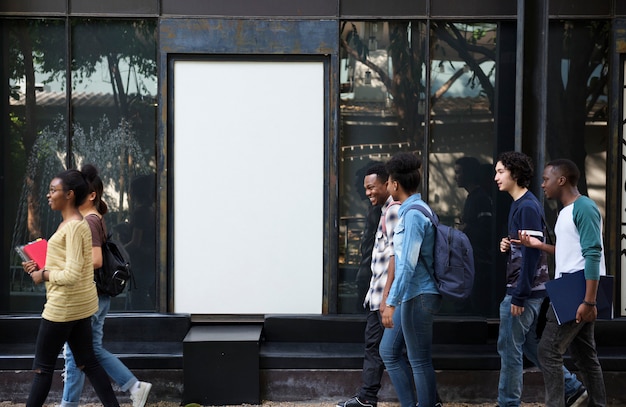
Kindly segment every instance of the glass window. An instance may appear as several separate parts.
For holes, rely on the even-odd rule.
[[[105,184],[104,199],[110,210],[104,218],[109,231],[124,244],[131,258],[133,277],[130,288],[112,300],[112,309],[156,310],[156,164],[155,153],[157,76],[156,67],[156,23],[151,20],[122,20],[83,19],[72,21],[72,63],[73,155],[76,164],[95,163]]]
[[[363,300],[368,287],[371,273],[368,261],[361,265],[362,253],[371,253],[373,239],[371,235],[377,228],[379,214],[366,198],[363,185],[365,172],[370,165],[387,161],[390,156],[399,151],[420,151],[423,144],[424,131],[423,124],[425,97],[423,46],[425,35],[425,24],[413,21],[346,21],[341,24],[341,49],[340,72],[341,94],[340,209],[340,223],[338,301],[338,312],[343,313],[363,312]]]
[[[4,312],[41,312],[45,295],[44,285],[35,286],[22,269],[21,260],[12,248],[40,237],[49,237],[60,223],[60,216],[49,209],[46,196],[52,176],[64,169],[67,140],[66,96],[64,92],[53,92],[52,89],[63,89],[65,82],[64,72],[66,61],[64,20],[5,20],[2,24],[7,37],[2,50],[2,60],[8,64],[8,102],[7,117],[3,117],[3,145],[9,147],[4,149],[3,160],[7,160],[6,168],[10,168],[11,172],[5,175],[2,210],[4,233],[10,234],[10,247],[5,247],[3,260],[5,267],[10,269],[10,273],[0,273],[0,279],[10,281],[0,284]]]
[[[11,245],[21,244],[38,237],[50,237],[61,219],[47,207],[46,192],[50,181],[55,174],[66,168],[91,163],[98,167],[105,186],[104,198],[109,210],[105,218],[109,230],[125,243],[131,256],[136,285],[112,301],[113,310],[156,310],[156,305],[155,152],[156,114],[156,20],[128,20],[80,19],[70,21],[73,41],[68,45],[64,20],[8,20],[3,23],[11,37],[4,52],[9,62],[9,135],[11,176],[6,178],[2,211],[6,230],[12,230]],[[12,250],[7,261],[11,267],[9,290],[0,294],[8,312],[40,312],[44,299],[43,285],[36,287],[25,277],[17,257]],[[69,114],[66,101],[68,75],[71,79],[70,89],[72,126],[68,128]],[[67,48],[72,52],[71,72],[67,72]]]
[[[431,206],[439,215],[441,222],[459,228],[467,234],[473,246],[476,272],[472,297],[464,303],[449,303],[444,301],[441,313],[497,316],[497,305],[501,298],[496,298],[494,261],[496,244],[493,237],[493,210],[492,197],[495,189],[493,163],[495,134],[494,113],[496,62],[496,24],[476,23],[462,23],[435,21],[431,24],[430,99],[430,147],[428,159],[429,176],[428,183],[428,199]]]
[[[338,308],[342,313],[360,312],[371,273],[367,264],[359,264],[369,249],[361,246],[368,241],[368,232],[376,228],[377,218],[364,194],[363,183],[365,170],[374,163],[385,162],[394,154],[401,151],[415,152],[424,159],[423,172],[429,176],[422,186],[425,198],[446,224],[454,225],[468,233],[476,249],[476,258],[480,274],[475,297],[462,304],[444,304],[443,313],[456,314],[497,315],[497,300],[493,291],[493,258],[495,247],[493,240],[492,195],[494,190],[492,180],[495,131],[493,110],[496,67],[496,24],[463,24],[432,21],[430,27],[431,46],[427,47],[426,23],[416,21],[346,21],[341,25],[341,59],[340,64],[341,102],[340,203],[340,220]],[[430,128],[425,127],[427,112],[430,120]],[[424,156],[424,145],[428,145],[428,156]]]
[[[606,200],[606,154],[609,139],[608,120],[608,88],[610,23],[605,21],[568,20],[551,22],[549,32],[548,69],[548,98],[547,105],[548,125],[546,145],[548,159],[567,158],[575,162],[581,171],[579,189],[582,194],[589,195],[598,205],[604,217]],[[546,214],[555,219],[556,212]]]
[[[612,227],[606,223],[608,210],[606,197],[607,173],[607,153],[611,137],[608,124],[609,110],[608,95],[610,64],[610,47],[611,25],[609,21],[595,20],[564,20],[551,22],[549,27],[547,116],[548,124],[546,147],[548,160],[566,158],[576,163],[581,173],[578,185],[579,192],[590,197],[598,206],[605,222],[604,234]],[[554,225],[560,206],[556,201],[547,201],[546,214],[549,224]],[[610,262],[610,248],[612,243],[604,239],[605,256]],[[608,273],[615,273],[610,266],[606,268]],[[620,295],[620,289],[615,294]],[[622,314],[624,309],[622,300]]]

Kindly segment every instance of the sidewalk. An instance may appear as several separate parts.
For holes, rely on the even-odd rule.
[[[246,406],[251,407],[255,406],[270,407],[335,407],[337,400],[319,400],[315,401],[281,402],[264,401],[261,405],[251,405],[247,404],[234,406],[219,406],[222,407],[241,407]],[[443,407],[492,407],[496,404],[494,403],[473,404],[467,403],[445,403]],[[159,402],[148,402],[145,407],[180,407],[180,403],[165,401]],[[14,403],[9,401],[0,402],[0,407],[24,407],[25,403]],[[399,403],[393,402],[380,402],[377,407],[399,407]],[[522,407],[543,407],[543,404],[535,403],[522,403]],[[88,404],[81,404],[81,407],[101,407],[100,403],[90,403]],[[132,407],[132,404],[122,403],[120,407]],[[48,403],[45,407],[54,407],[54,403]],[[197,407],[199,405],[191,404],[187,407]],[[206,407],[218,407],[216,406],[203,406]]]

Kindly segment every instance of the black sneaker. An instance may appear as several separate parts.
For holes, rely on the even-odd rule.
[[[586,402],[588,398],[588,394],[584,385],[581,385],[574,394],[566,398],[565,403],[566,407],[577,407],[582,406],[584,402]]]
[[[336,407],[375,407],[377,406],[377,402],[373,402],[365,400],[359,399],[360,398],[356,396],[348,400],[340,402],[336,404]]]

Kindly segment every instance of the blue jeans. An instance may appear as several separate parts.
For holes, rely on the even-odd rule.
[[[523,314],[514,318],[511,314],[511,295],[506,295],[500,305],[500,324],[498,342],[498,352],[501,358],[501,366],[498,390],[498,403],[499,407],[520,406],[523,383],[523,355],[527,357],[529,361],[541,369],[537,354],[538,340],[536,332],[538,318],[543,298],[531,298],[525,301]],[[565,379],[565,396],[573,395],[582,384],[573,374],[563,367],[563,372]]]
[[[606,407],[606,393],[601,366],[598,360],[594,336],[594,323],[577,323],[573,321],[559,326],[551,306],[547,314],[547,322],[538,349],[538,355],[541,362],[544,379],[546,407],[559,407],[564,405],[563,392],[564,384],[563,369],[563,355],[569,347],[570,353],[586,385],[588,393],[588,406],[595,407]]]
[[[107,373],[120,388],[123,392],[127,390],[138,381],[129,369],[115,356],[102,347],[102,343],[105,318],[110,308],[110,304],[111,298],[107,295],[99,295],[99,308],[97,313],[92,316],[91,321],[91,327],[93,338],[93,350],[98,361]],[[65,348],[65,375],[62,404],[63,407],[78,407],[80,398],[83,389],[85,376],[83,372],[77,368],[72,352],[67,345]]]
[[[396,307],[393,316],[393,328],[385,328],[381,342],[379,351],[391,380],[393,384],[402,407],[415,407],[417,400],[413,387],[412,371],[405,353],[405,344],[401,322],[401,314],[402,304]]]
[[[441,296],[434,294],[421,294],[403,303],[394,311],[394,328],[385,330],[381,343],[380,352],[402,407],[415,407],[417,394],[419,398],[420,407],[434,407],[436,400],[436,382],[434,369],[432,363],[432,344],[433,316],[439,309],[441,305]],[[402,349],[406,345],[409,367],[402,357]],[[400,324],[396,323],[399,316]]]
[[[36,341],[35,359],[32,368],[36,372],[26,406],[30,407],[40,407],[44,404],[50,389],[57,358],[66,341],[76,355],[77,360],[83,371],[88,377],[101,402],[105,406],[119,407],[116,397],[106,373],[98,362],[93,350],[90,318],[67,322],[52,322],[42,318]]]

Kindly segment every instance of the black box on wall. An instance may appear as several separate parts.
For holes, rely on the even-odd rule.
[[[262,326],[258,325],[237,326],[233,325],[217,325],[213,326],[197,326],[190,329],[183,341],[183,375],[184,381],[183,404],[194,403],[206,405],[260,404],[259,363],[259,345]]]

